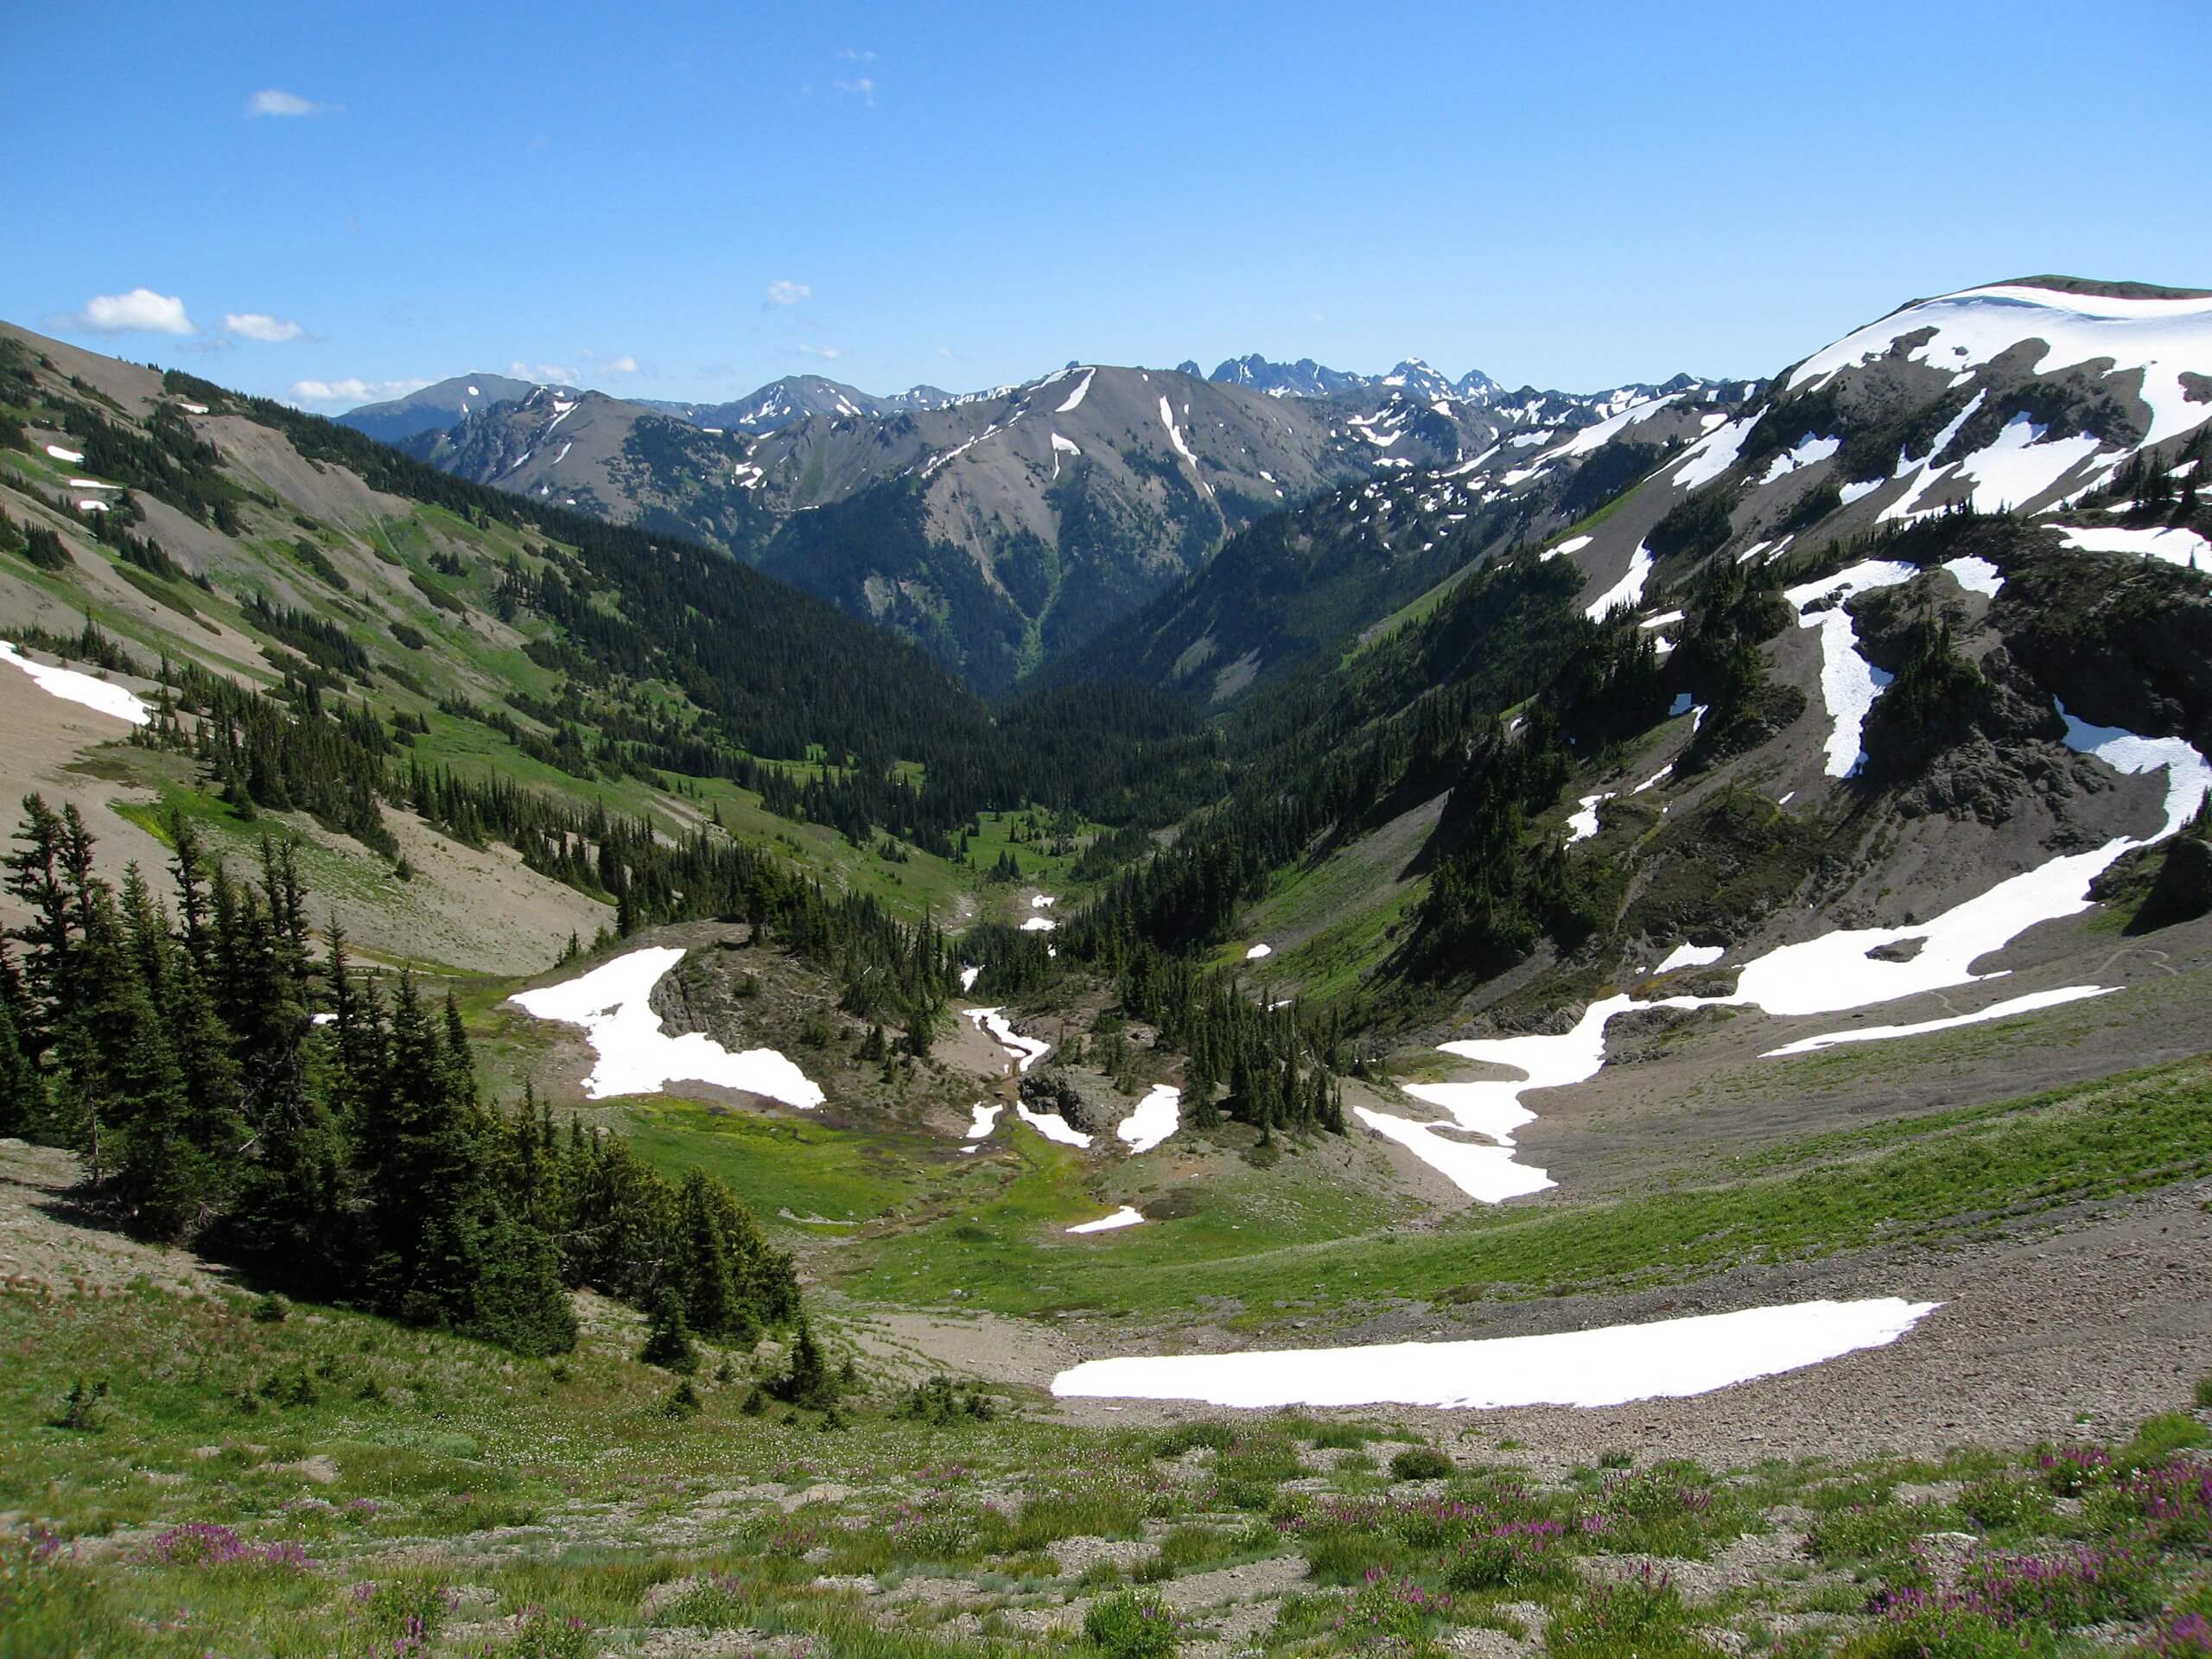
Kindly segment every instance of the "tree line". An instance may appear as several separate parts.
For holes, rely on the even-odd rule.
[[[798,1314],[795,1271],[725,1189],[702,1173],[671,1185],[612,1137],[571,1126],[565,1140],[533,1101],[506,1115],[482,1100],[467,1037],[450,993],[438,1008],[404,973],[390,987],[353,968],[334,923],[318,954],[290,844],[264,840],[257,880],[240,881],[207,852],[191,821],[172,816],[174,913],[133,864],[118,887],[94,872],[94,840],[73,805],[58,813],[31,795],[4,866],[7,887],[29,914],[0,947],[0,1133],[30,1135],[84,1154],[92,1189],[136,1230],[162,1241],[188,1238],[292,1290],[473,1334],[533,1355],[566,1351],[577,1337],[568,1291],[584,1285],[642,1304],[674,1295],[692,1329],[744,1341]]]

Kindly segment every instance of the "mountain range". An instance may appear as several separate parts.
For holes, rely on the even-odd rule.
[[[646,404],[570,389],[464,377],[339,417],[461,477],[706,542],[918,642],[988,696],[998,696],[1205,564],[1226,539],[1281,506],[1345,483],[1483,457],[1510,472],[1508,441],[1586,425],[1662,395],[1737,400],[1751,388],[1679,378],[1666,388],[1625,387],[1587,397],[1499,389],[1478,372],[1452,383],[1416,362],[1371,378],[1244,360],[1224,365],[1210,380],[1188,372],[1075,365],[1024,385],[954,397],[926,387],[881,399],[817,377],[782,380],[738,403],[712,406]],[[1301,374],[1316,393],[1285,395]]]

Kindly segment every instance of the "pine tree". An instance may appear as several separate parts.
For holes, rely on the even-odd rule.
[[[650,1308],[647,1339],[638,1357],[643,1362],[685,1375],[696,1370],[698,1359],[689,1334],[683,1301],[674,1287],[664,1283],[655,1294]]]

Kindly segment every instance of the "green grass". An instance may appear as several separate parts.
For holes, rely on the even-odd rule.
[[[1239,1248],[1201,1257],[1186,1247],[1179,1224],[1128,1230],[1109,1252],[1053,1252],[1048,1271],[1026,1272],[1020,1254],[964,1257],[927,1232],[900,1243],[933,1269],[906,1282],[880,1272],[855,1284],[857,1293],[912,1296],[918,1285],[961,1283],[975,1305],[1015,1313],[1077,1305],[1142,1315],[1200,1306],[1200,1298],[1234,1298],[1244,1304],[1243,1323],[1266,1323],[1277,1306],[1313,1309],[1375,1299],[1465,1299],[1687,1281],[1741,1262],[1808,1258],[1885,1240],[1922,1239],[1975,1230],[2072,1203],[2153,1188],[2212,1173],[2212,1147],[2202,1130],[2212,1101],[2212,1061],[2199,1058],[1959,1115],[1960,1122],[1918,1134],[1897,1130],[1902,1144],[1790,1173],[1592,1205],[1539,1204],[1473,1212],[1452,1227],[1425,1234],[1374,1233],[1294,1242],[1255,1229]]]
[[[899,1131],[842,1129],[803,1118],[753,1115],[680,1099],[658,1099],[627,1107],[625,1133],[640,1156],[673,1176],[697,1167],[718,1177],[766,1224],[774,1225],[779,1211],[856,1223],[879,1219],[930,1190],[933,1165],[948,1149]]]

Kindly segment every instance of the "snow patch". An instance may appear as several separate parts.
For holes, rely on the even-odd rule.
[[[1995,598],[2003,588],[2004,576],[1992,562],[1975,556],[1964,556],[1946,561],[1941,568],[1951,574],[1961,588],[1966,591]]]
[[[1493,1408],[1539,1405],[1610,1408],[1638,1400],[1692,1396],[1894,1343],[1940,1304],[1910,1302],[1892,1297],[1842,1302],[1824,1300],[1546,1335],[1354,1347],[1111,1358],[1084,1363],[1054,1376],[1054,1396],[1188,1401],[1243,1408],[1398,1405],[1452,1408]]]
[[[1632,607],[1641,602],[1646,583],[1653,568],[1654,561],[1646,546],[1640,542],[1631,557],[1628,569],[1619,580],[1586,608],[1586,614],[1593,620],[1601,620],[1616,607],[1625,605]]]
[[[56,444],[49,443],[45,446],[47,454],[53,458],[71,464],[81,464],[84,460],[83,453],[68,449]]]
[[[1602,791],[1580,798],[1580,810],[1569,817],[1567,822],[1569,831],[1567,845],[1596,836],[1599,828],[1598,807],[1601,802],[1613,798],[1614,791]]]
[[[582,1027],[598,1059],[584,1086],[591,1099],[660,1092],[671,1080],[691,1080],[746,1090],[806,1110],[823,1104],[825,1094],[781,1053],[766,1048],[732,1053],[701,1032],[670,1038],[649,1001],[653,988],[686,954],[680,947],[650,947],[629,953],[563,984],[517,994],[509,1000],[537,1017]]]
[[[1096,374],[1096,369],[1086,371],[1084,378],[1058,407],[1056,412],[1061,414],[1072,413],[1080,407],[1090,389]]]
[[[1072,1235],[1091,1234],[1118,1230],[1142,1224],[1145,1218],[1134,1206],[1124,1205],[1111,1215],[1094,1221],[1068,1227],[1065,1231]]]
[[[1868,560],[1822,580],[1785,590],[1785,596],[1799,613],[1799,626],[1819,628],[1822,652],[1821,692],[1833,724],[1826,747],[1825,774],[1837,779],[1852,775],[1864,759],[1860,745],[1865,719],[1873,702],[1891,677],[1866,662],[1857,648],[1855,628],[1844,603],[1853,594],[1910,581],[1919,573],[1915,567],[1897,562]],[[1810,615],[1805,613],[1808,605],[1833,596],[1837,601],[1832,607]]]
[[[2189,568],[2212,569],[2212,542],[2194,531],[2177,527],[2154,527],[2149,528],[2057,526],[2069,548],[2083,550],[2141,555]]]
[[[1117,1126],[1116,1135],[1128,1144],[1132,1156],[1149,1150],[1175,1134],[1179,1120],[1179,1090],[1169,1084],[1156,1084]]]
[[[1014,1108],[1019,1119],[1050,1141],[1082,1148],[1089,1148],[1092,1138],[1090,1135],[1076,1129],[1056,1113],[1035,1113],[1017,1101]]]
[[[1658,965],[1654,972],[1662,974],[1685,967],[1708,966],[1719,962],[1726,953],[1723,947],[1700,947],[1686,942],[1677,946]]]
[[[1273,954],[1273,947],[1267,944],[1262,943],[1252,945],[1245,954],[1245,960],[1260,960]]]
[[[1763,1053],[1762,1058],[1778,1058],[1817,1052],[1838,1046],[1915,1036],[1995,1020],[2111,993],[2120,987],[2074,986],[2038,992],[2005,1001],[1974,1013],[1910,1024],[1875,1027],[1813,1036]]]
[[[1053,1047],[1050,1042],[1021,1035],[1003,1016],[1002,1007],[963,1009],[961,1014],[1016,1058],[1018,1071],[1025,1072]]]
[[[49,696],[76,703],[134,725],[149,725],[153,715],[141,698],[127,689],[79,671],[38,662],[22,655],[12,643],[0,640],[0,658],[21,669]]]

